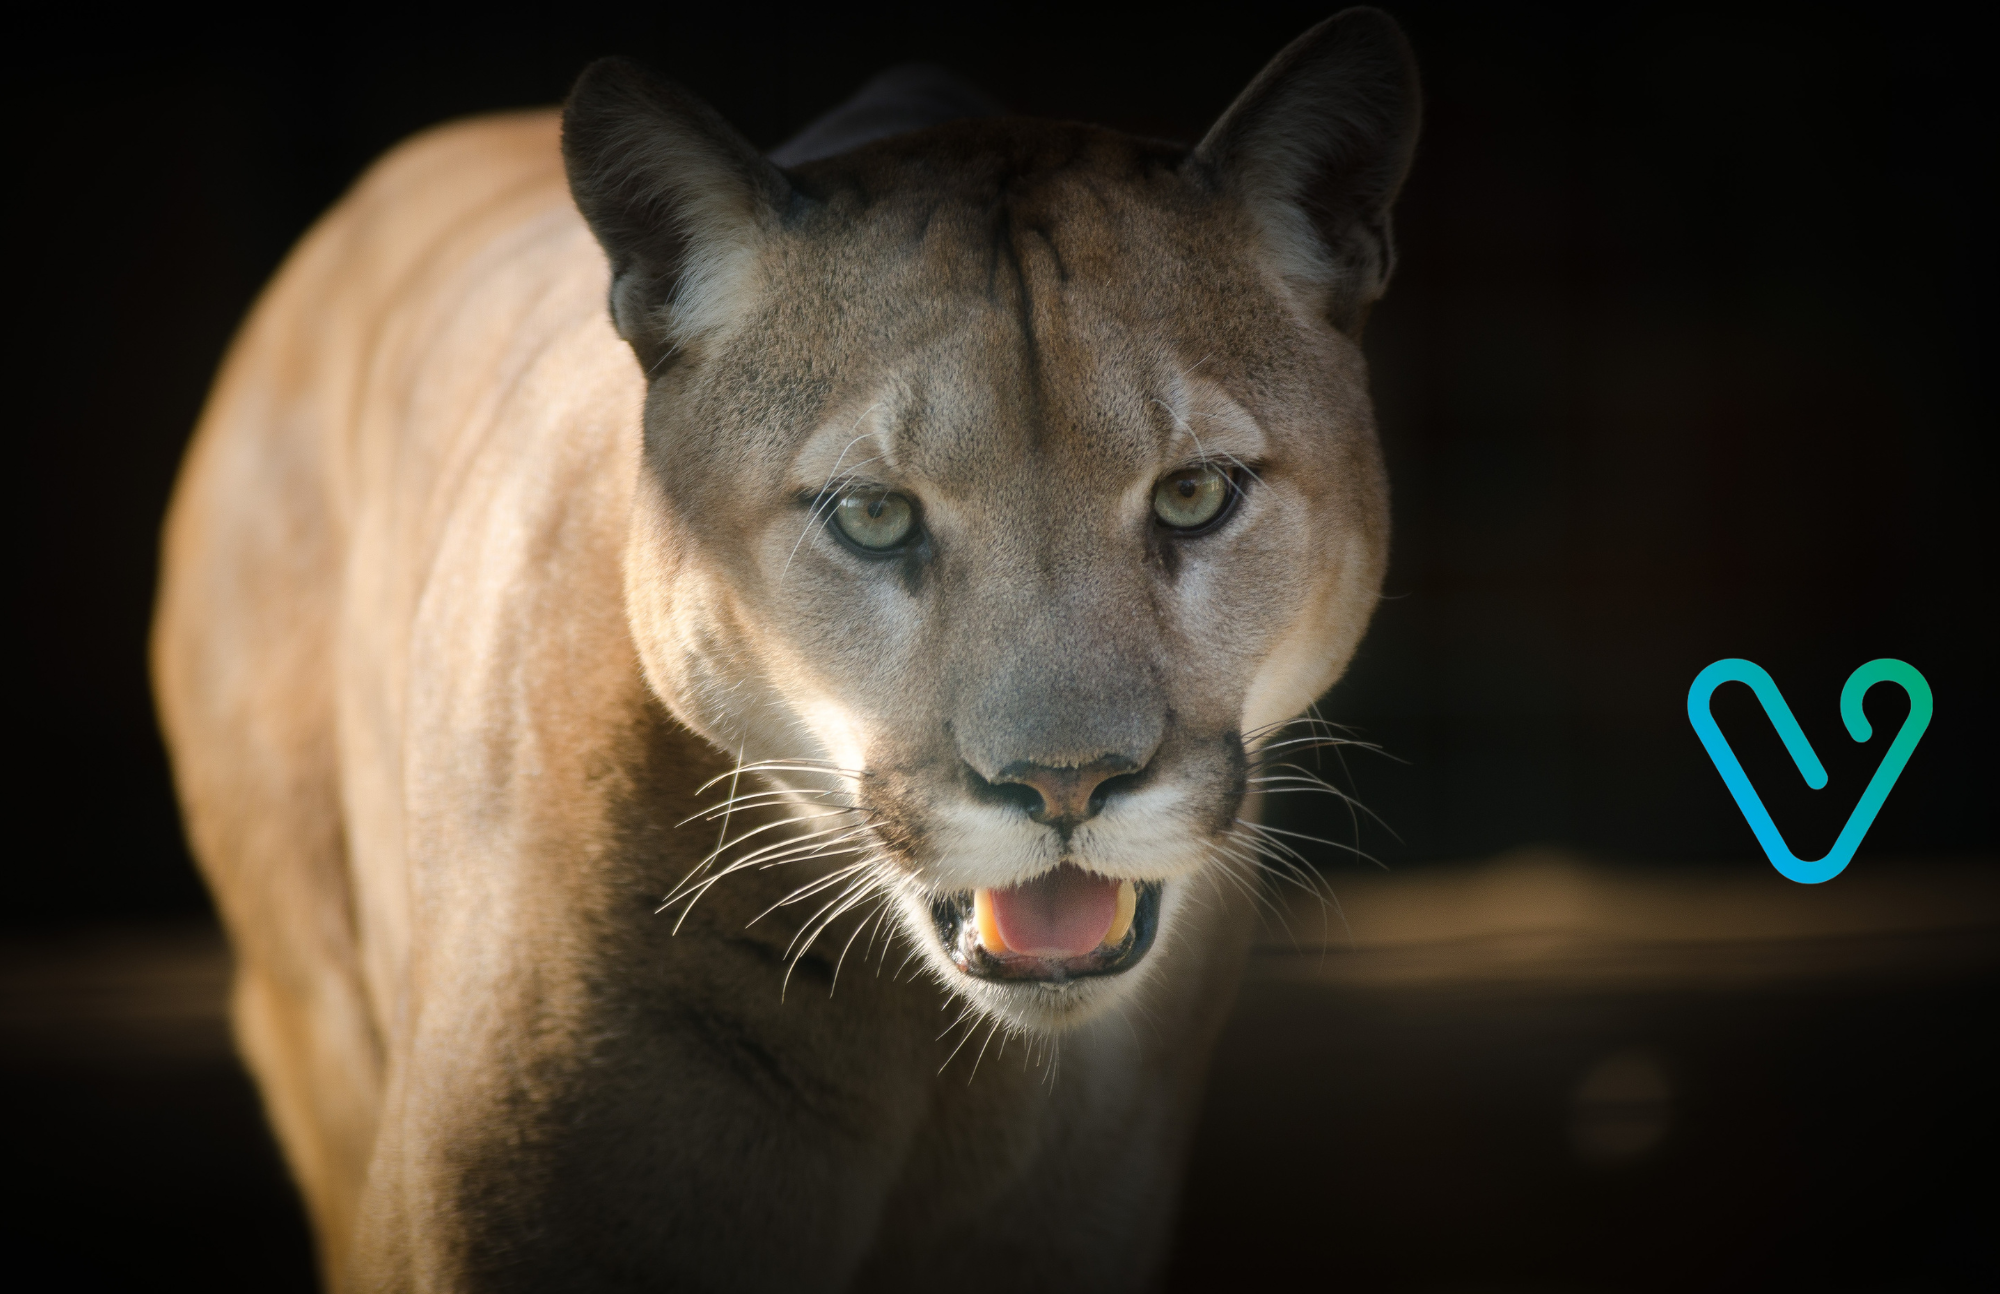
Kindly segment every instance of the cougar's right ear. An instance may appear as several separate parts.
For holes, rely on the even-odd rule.
[[[611,262],[610,312],[618,333],[630,344],[649,378],[658,375],[675,356],[736,316],[753,285],[757,246],[775,227],[791,193],[785,176],[703,101],[625,58],[593,62],[580,76],[563,110],[562,147],[572,197]]]

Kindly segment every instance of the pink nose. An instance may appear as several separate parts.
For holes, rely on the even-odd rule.
[[[1095,816],[1101,806],[1093,800],[1101,784],[1112,778],[1135,770],[1130,760],[1104,759],[1077,768],[1056,768],[1032,764],[1017,766],[1003,773],[999,781],[1027,786],[1039,794],[1042,806],[1029,814],[1035,821],[1058,826],[1072,826]]]

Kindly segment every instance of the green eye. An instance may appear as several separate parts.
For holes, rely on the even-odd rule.
[[[911,502],[901,495],[873,490],[860,490],[841,496],[833,510],[835,523],[848,539],[861,548],[872,550],[891,550],[907,541],[914,529],[915,514]]]
[[[1186,530],[1202,527],[1215,519],[1229,500],[1232,485],[1227,474],[1211,467],[1194,467],[1170,474],[1159,481],[1153,494],[1153,509],[1160,521],[1172,528]]]

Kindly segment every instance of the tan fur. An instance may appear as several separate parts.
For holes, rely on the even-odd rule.
[[[551,113],[450,125],[396,149],[307,236],[258,304],[219,377],[170,512],[155,647],[156,684],[189,827],[238,952],[237,1032],[310,1209],[331,1288],[1138,1288],[1157,1274],[1190,1112],[1248,940],[1239,800],[1244,745],[1330,685],[1365,628],[1386,556],[1387,506],[1360,354],[1327,301],[1372,301],[1388,271],[1385,223],[1371,287],[1331,259],[1320,270],[1260,189],[1197,181],[1174,150],[1083,127],[1000,121],[946,125],[768,176],[705,141],[706,117],[662,143],[639,123],[618,147],[686,187],[675,280],[622,278],[606,320],[607,258],[573,204]],[[1165,886],[1158,947],[1132,972],[1055,991],[969,981],[926,929],[929,895],[1024,880],[1061,862]],[[1068,768],[1131,745],[1149,780],[1068,837],[966,795],[964,778],[1019,757]],[[816,492],[850,478],[920,497],[933,548],[921,566],[858,562],[820,525]],[[1257,475],[1229,529],[1166,551],[1149,518],[1152,482],[1194,458],[1254,463]],[[826,812],[855,852],[738,871],[656,915],[662,896]],[[782,792],[715,820],[679,825],[731,788]],[[856,904],[794,959],[824,902]],[[719,838],[770,826],[764,837],[700,868]],[[820,876],[838,882],[806,902],[781,902]]]

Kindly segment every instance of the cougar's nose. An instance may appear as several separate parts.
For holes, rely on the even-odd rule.
[[[1122,756],[1107,756],[1080,767],[1060,768],[1025,762],[1007,765],[994,780],[998,784],[1019,787],[1034,794],[1039,803],[1027,806],[1032,820],[1054,826],[1066,835],[1071,828],[1099,814],[1111,794],[1142,768],[1139,762]]]

